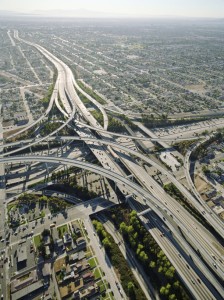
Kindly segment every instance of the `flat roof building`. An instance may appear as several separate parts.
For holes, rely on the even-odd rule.
[[[26,246],[23,246],[17,250],[17,259],[18,263],[20,263],[26,260],[27,260],[27,250]]]
[[[27,296],[31,293],[38,290],[39,289],[43,288],[43,283],[40,281],[38,281],[12,294],[11,295],[11,300],[18,300],[25,297],[26,296]]]

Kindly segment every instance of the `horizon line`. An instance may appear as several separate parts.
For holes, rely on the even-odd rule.
[[[10,14],[15,15],[15,14],[26,17],[27,16],[39,17],[62,18],[77,18],[81,19],[85,18],[100,19],[108,18],[115,19],[113,18],[120,19],[135,19],[139,18],[144,19],[153,18],[186,19],[224,19],[224,16],[198,16],[176,15],[167,15],[163,14],[159,15],[132,15],[134,14],[128,15],[115,13],[94,11],[83,9],[79,9],[69,10],[71,11],[61,9],[47,10],[41,10],[25,11],[1,10],[0,8],[0,15],[6,13],[5,17],[10,16]],[[69,13],[75,12],[79,12],[77,11],[82,11],[88,13],[93,13],[93,15],[92,16],[88,15],[89,16],[85,15],[80,16],[76,15],[69,15]],[[60,15],[60,12],[66,12],[68,13],[64,15]],[[102,16],[96,15],[98,16],[94,16],[94,14],[101,14]],[[103,16],[104,13],[107,16]],[[112,15],[110,16],[107,15]]]

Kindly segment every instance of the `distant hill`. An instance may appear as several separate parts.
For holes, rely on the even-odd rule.
[[[20,12],[14,11],[0,10],[0,17],[37,17],[41,18],[42,17],[47,18],[45,17],[56,18],[86,18],[90,19],[95,18],[130,18],[157,19],[165,19],[170,20],[168,19],[181,20],[183,19],[188,20],[213,20],[224,21],[224,18],[200,18],[179,16],[163,15],[156,15],[158,16],[148,14],[142,15],[133,14],[133,15],[115,13],[101,12],[88,10],[84,9],[70,10],[60,10],[54,9],[56,10],[38,10],[27,12]]]
[[[0,10],[0,19],[11,19],[9,20],[16,18],[14,19],[30,18],[28,17],[32,18],[36,16],[36,15],[32,13],[28,13],[22,12],[12,11]]]
[[[0,16],[16,16],[14,15],[18,16],[23,15],[28,15],[26,13],[13,11],[1,10],[0,11]]]
[[[76,10],[53,10],[43,11],[41,10],[33,11],[33,15],[34,14],[45,16],[62,17],[71,17],[90,18],[100,18],[115,17],[122,16],[117,14],[116,14],[93,11],[83,9],[80,9]]]
[[[78,9],[80,10],[38,10],[27,12],[22,12],[8,11],[0,10],[0,16],[6,17],[9,16],[26,16],[47,17],[61,17],[66,18],[66,17],[70,18],[74,17],[81,18],[112,18],[129,17],[126,15],[100,12],[87,10],[83,9]]]

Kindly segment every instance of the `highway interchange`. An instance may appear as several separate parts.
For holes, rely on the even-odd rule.
[[[145,226],[151,233],[170,260],[195,299],[221,299],[224,292],[223,288],[224,266],[224,250],[218,240],[204,228],[201,224],[170,196],[166,194],[162,187],[134,160],[130,156],[138,158],[154,167],[168,178],[196,208],[201,215],[206,214],[206,221],[223,237],[224,233],[223,222],[215,215],[200,203],[189,174],[189,163],[190,151],[185,158],[185,172],[190,188],[194,195],[177,180],[173,174],[145,155],[118,144],[114,139],[115,136],[136,140],[148,140],[161,142],[170,141],[169,137],[162,138],[154,137],[142,137],[130,136],[112,133],[107,131],[108,119],[104,109],[79,87],[69,67],[42,46],[20,39],[17,31],[14,31],[14,37],[17,41],[26,43],[40,51],[57,69],[58,75],[48,107],[43,116],[17,133],[10,136],[6,139],[14,138],[32,127],[37,125],[46,118],[55,103],[59,110],[64,116],[66,120],[58,129],[46,136],[34,139],[0,145],[1,149],[5,148],[5,152],[2,154],[0,162],[5,165],[15,163],[27,164],[35,162],[79,167],[101,175],[115,182],[117,186],[126,197],[127,202],[129,197],[134,195],[139,202],[139,206],[135,204],[133,208],[140,211],[140,218]],[[81,161],[62,157],[29,155],[15,155],[19,151],[24,150],[43,142],[56,141],[70,142],[68,141],[83,140],[103,167]],[[82,93],[100,109],[104,118],[104,127],[100,126],[84,105],[77,95],[77,90]],[[128,179],[115,160],[117,156],[137,180],[137,184]],[[58,136],[58,132],[66,126],[70,126],[75,132],[77,136]],[[203,261],[189,245],[186,240],[203,256]],[[165,228],[169,229],[163,238],[160,237]],[[149,210],[154,212],[157,217],[150,217]],[[97,131],[100,138],[96,138],[93,131]],[[142,209],[142,203],[151,209]],[[4,201],[6,206],[9,201]],[[80,122],[80,116],[84,120]]]

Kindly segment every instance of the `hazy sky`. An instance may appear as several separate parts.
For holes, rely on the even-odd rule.
[[[0,10],[10,10],[24,12],[36,10],[53,10],[57,9],[70,10],[83,9],[101,12],[138,16],[163,15],[181,16],[204,17],[224,17],[224,0],[0,0]]]

